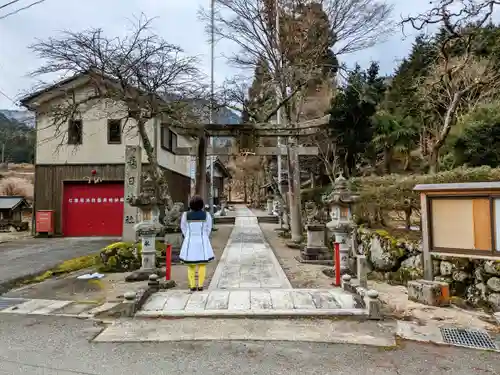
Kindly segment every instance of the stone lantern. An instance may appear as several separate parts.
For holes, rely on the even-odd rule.
[[[351,207],[359,198],[359,196],[352,193],[348,186],[347,180],[340,174],[335,181],[333,191],[325,200],[329,208],[329,214],[331,221],[326,224],[329,233],[339,245],[340,249],[340,266],[341,274],[345,274],[349,269],[348,263],[349,255],[349,237],[354,225],[352,221],[352,212]]]
[[[134,226],[135,229],[142,242],[142,261],[141,268],[139,272],[141,275],[135,275],[131,279],[142,279],[146,280],[149,275],[156,272],[156,237],[162,229],[162,226],[159,222],[159,215],[158,204],[151,178],[148,175],[144,180],[144,185],[141,193],[137,196],[128,197],[127,201],[131,206],[140,208],[141,214],[141,221]]]

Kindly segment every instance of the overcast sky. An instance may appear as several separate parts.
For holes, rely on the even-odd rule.
[[[27,77],[27,73],[38,67],[41,62],[29,51],[28,46],[34,42],[36,38],[45,38],[56,35],[62,30],[68,29],[76,31],[92,27],[101,27],[110,35],[123,35],[129,26],[132,18],[143,13],[148,17],[157,17],[153,25],[156,32],[170,42],[180,45],[189,54],[198,56],[202,59],[205,70],[209,71],[209,58],[210,48],[202,25],[198,19],[197,12],[200,6],[209,5],[209,0],[47,0],[17,14],[0,20],[0,92],[0,109],[16,109],[14,102],[36,83],[32,78]],[[363,68],[372,60],[379,61],[383,73],[391,73],[399,60],[407,54],[413,39],[411,35],[404,38],[399,30],[387,42],[352,55],[342,57],[340,61],[352,65],[358,61]],[[400,16],[421,11],[428,6],[428,0],[387,0],[395,4],[394,18],[399,20]],[[218,57],[215,64],[215,80],[220,83],[227,77],[233,76],[237,72],[227,67],[223,58]],[[22,0],[15,4],[0,10],[0,17],[18,8],[31,4],[37,0]],[[231,50],[232,45],[222,44],[216,47],[216,56]],[[12,0],[0,0],[0,6],[7,3]]]

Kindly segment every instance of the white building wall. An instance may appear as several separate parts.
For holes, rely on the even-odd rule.
[[[53,122],[53,118],[42,112],[37,113],[36,124],[37,135],[36,158],[36,164],[120,164],[125,162],[125,145],[143,145],[134,125],[134,120],[122,120],[125,124],[121,144],[108,144],[107,131],[107,119],[125,118],[126,114],[125,107],[119,103],[105,103],[104,101],[98,104],[94,104],[81,114],[83,134],[82,145],[67,145],[67,132],[68,126],[67,122],[57,125]],[[189,176],[189,157],[175,155],[161,148],[160,122],[153,119],[147,122],[147,130],[150,140],[154,143],[154,125],[158,126],[157,139],[158,161],[160,165],[183,175]],[[178,147],[187,147],[191,144],[185,137],[178,135]],[[77,99],[89,94],[88,89],[77,90]],[[143,162],[147,162],[147,156],[143,149]],[[54,99],[50,104],[56,104]]]

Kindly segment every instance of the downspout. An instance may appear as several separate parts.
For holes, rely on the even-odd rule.
[[[35,142],[33,164],[34,164],[33,187],[34,185],[33,194],[32,213],[32,217],[31,230],[32,236],[36,236],[36,207],[37,175],[37,158],[38,136],[38,130],[37,132],[38,124],[38,113],[35,112]],[[30,108],[27,109],[30,110]]]

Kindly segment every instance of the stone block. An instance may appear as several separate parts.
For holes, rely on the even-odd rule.
[[[368,311],[368,318],[371,320],[379,320],[383,318],[382,309],[382,304],[378,297],[379,297],[378,291],[372,290],[368,290],[364,296],[366,308]]]
[[[495,314],[494,312],[494,316],[496,320],[498,325],[500,325],[500,312],[496,312]]]
[[[409,281],[407,285],[408,293],[408,299],[412,301],[432,306],[450,306],[450,299],[449,284],[445,282],[422,280],[416,280],[414,281]]]

